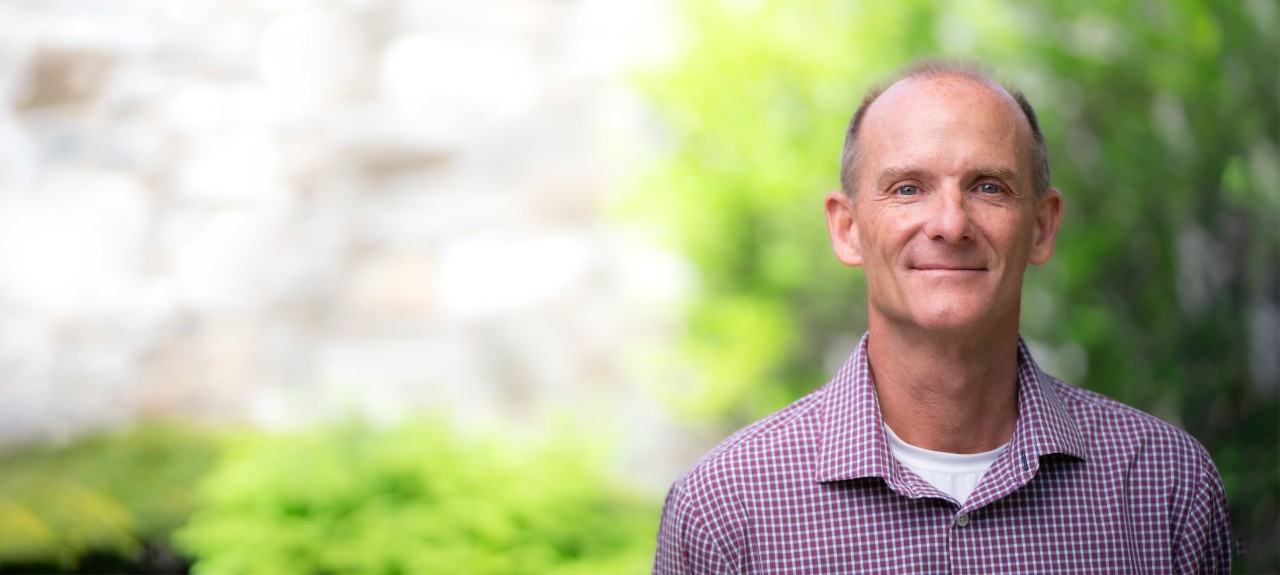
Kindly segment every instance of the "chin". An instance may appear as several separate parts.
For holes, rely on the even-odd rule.
[[[870,314],[877,316],[889,326],[897,326],[907,331],[919,330],[942,333],[949,333],[959,336],[987,331],[1005,323],[1010,313],[1014,317],[1013,324],[1017,325],[1016,319],[1018,312],[1016,304],[1012,309],[997,304],[990,295],[942,293],[935,289],[932,293],[902,299],[914,299],[914,305],[901,300],[879,301],[871,300]]]
[[[968,332],[991,324],[993,317],[992,310],[988,310],[978,306],[954,305],[942,306],[916,310],[912,315],[912,323],[926,330],[944,332]]]
[[[955,333],[959,334],[973,331],[978,328],[982,327],[987,324],[977,318],[963,317],[937,317],[923,318],[913,322],[922,329],[932,332],[945,333]]]

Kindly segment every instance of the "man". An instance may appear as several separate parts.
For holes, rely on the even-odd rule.
[[[654,574],[839,573],[1228,573],[1229,528],[1222,483],[1206,451],[1190,436],[1167,423],[1094,393],[1067,385],[1041,372],[1018,335],[1021,285],[1026,267],[1051,258],[1061,213],[1061,194],[1050,187],[1047,154],[1034,111],[1019,92],[1012,95],[976,69],[931,62],[908,69],[886,89],[870,91],[849,124],[841,170],[842,188],[824,199],[831,244],[839,262],[866,270],[869,332],[830,383],[782,410],[738,432],[704,457],[673,485],[663,510]]]

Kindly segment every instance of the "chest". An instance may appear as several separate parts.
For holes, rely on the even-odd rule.
[[[751,538],[750,573],[1121,573],[1160,573],[1169,571],[1168,517],[1161,505],[1140,501],[1122,488],[1078,489],[1069,472],[1040,476],[1015,491],[987,505],[962,513],[953,502],[936,498],[908,498],[890,489],[881,479],[873,478],[827,484],[798,484],[774,490],[770,498],[747,502]]]

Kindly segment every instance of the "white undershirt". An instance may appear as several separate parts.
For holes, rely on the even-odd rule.
[[[902,440],[885,423],[884,427],[890,444],[891,452],[897,460],[910,469],[931,485],[963,504],[976,487],[988,469],[1008,445],[1007,443],[993,450],[975,454],[958,454],[928,450],[911,445]]]

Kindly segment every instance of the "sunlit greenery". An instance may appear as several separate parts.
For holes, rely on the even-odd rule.
[[[699,376],[662,390],[681,413],[733,429],[822,384],[865,328],[865,289],[860,272],[843,268],[831,257],[821,207],[822,195],[838,186],[838,158],[847,119],[867,85],[918,56],[977,58],[993,65],[996,75],[1021,88],[1039,111],[1053,161],[1054,183],[1066,197],[1063,227],[1054,261],[1029,273],[1022,329],[1049,370],[1074,383],[1128,402],[1184,427],[1211,449],[1225,479],[1236,529],[1248,552],[1235,563],[1242,572],[1274,570],[1277,566],[1280,466],[1276,362],[1280,288],[1280,193],[1276,3],[1179,0],[1168,2],[959,2],[818,0],[688,1],[681,3],[687,20],[681,55],[671,67],[643,75],[641,82],[654,99],[676,146],[667,163],[634,194],[632,203],[694,261],[701,278],[700,298],[690,305],[685,352]]]
[[[495,434],[466,436],[434,417],[384,430],[361,424],[311,428],[288,434],[226,430],[216,437],[170,425],[82,440],[66,447],[28,449],[0,459],[0,573],[180,572],[190,565],[195,573],[352,574],[428,573],[604,575],[645,572],[649,567],[660,502],[650,494],[637,495],[625,479],[609,474],[605,446],[562,433],[535,438]]]
[[[0,556],[0,571],[24,572],[79,569],[104,570],[104,565],[82,565],[94,555],[105,555],[126,563],[149,561],[143,557],[149,547],[165,547],[170,533],[185,521],[195,505],[193,484],[211,468],[216,450],[215,440],[209,434],[169,424],[150,424],[129,431],[88,438],[62,446],[42,446],[0,455]],[[159,568],[181,567],[181,562],[165,562],[165,558],[152,558]]]
[[[233,442],[216,471],[202,484],[199,510],[178,536],[179,545],[196,557],[195,573],[360,574],[463,573],[478,575],[601,575],[644,572],[650,563],[657,503],[636,498],[602,468],[600,456],[584,441],[559,438],[554,442],[464,437],[437,421],[380,430],[359,424],[278,436],[252,435]]]

